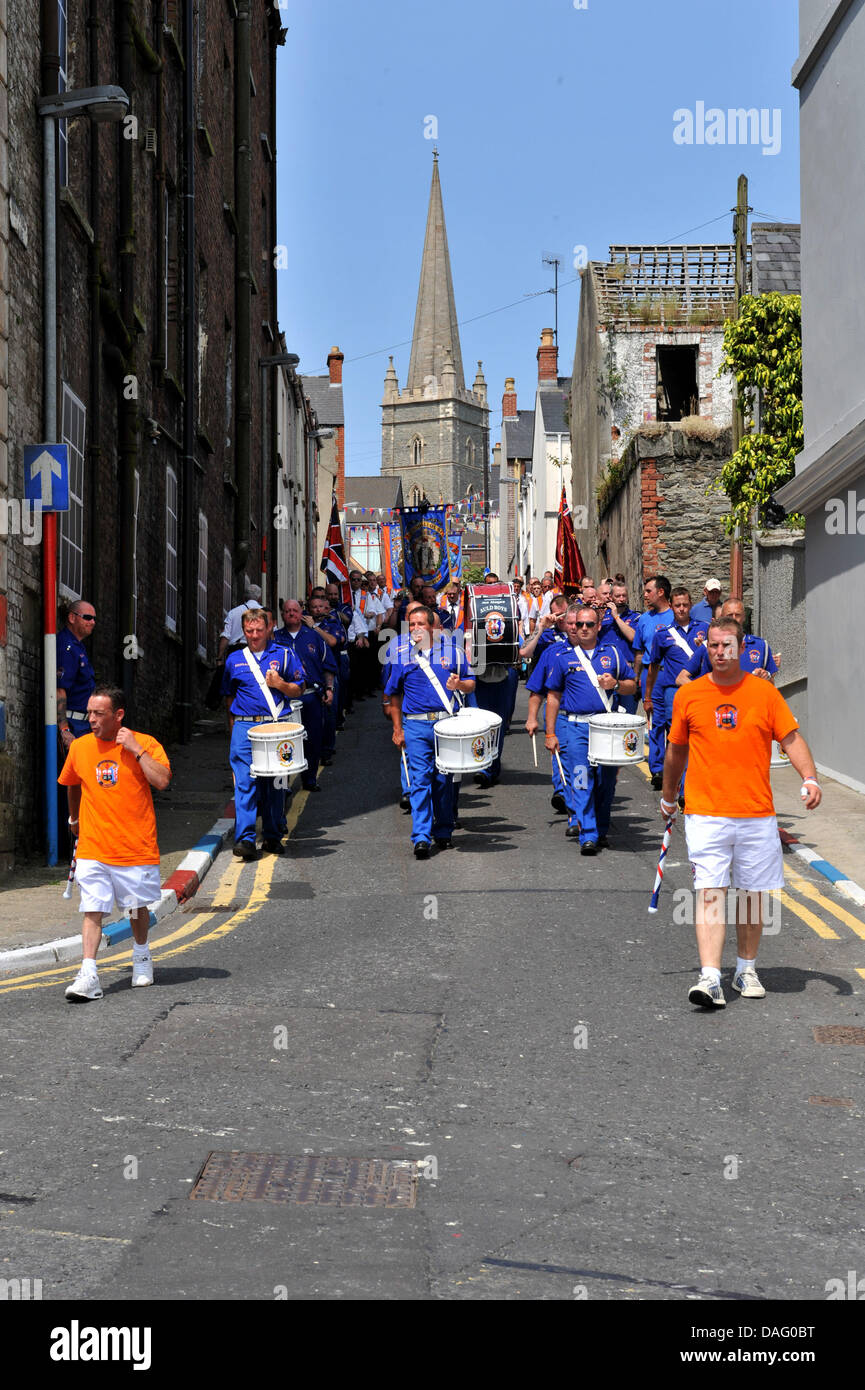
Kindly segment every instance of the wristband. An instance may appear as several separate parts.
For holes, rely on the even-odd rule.
[[[816,778],[812,777],[804,777],[802,784],[803,786],[809,783],[819,787],[819,783]]]
[[[146,750],[142,750],[137,756],[136,754],[136,762],[140,762],[141,758],[143,757]]]
[[[68,820],[68,825],[71,827],[79,824],[79,820],[77,818],[72,820],[71,816]]]
[[[61,732],[66,732],[70,731],[69,728],[69,723],[59,726]]]
[[[660,805],[663,813],[668,816],[671,814],[675,813],[678,808],[678,803],[675,801],[671,803],[667,802],[662,796],[660,799]]]

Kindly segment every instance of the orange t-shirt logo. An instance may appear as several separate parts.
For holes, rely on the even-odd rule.
[[[98,785],[105,787],[117,785],[118,779],[118,766],[116,762],[109,760],[103,760],[96,764],[95,773]]]

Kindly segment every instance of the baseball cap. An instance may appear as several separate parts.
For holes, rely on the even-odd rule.
[[[703,587],[710,591],[721,591],[722,587],[720,580],[715,577],[708,577],[703,582]]]

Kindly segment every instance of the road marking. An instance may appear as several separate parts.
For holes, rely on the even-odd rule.
[[[779,896],[780,902],[813,929],[817,935],[826,940],[841,940],[837,933],[826,925],[808,909],[798,904],[785,892],[781,889]]]
[[[785,876],[798,893],[817,903],[831,914],[851,928],[859,937],[865,940],[865,924],[846,909],[835,903],[830,899],[815,885],[809,882],[793,869],[784,864]]]
[[[151,944],[151,950],[155,963],[195,946],[199,940],[208,941],[226,934],[251,915],[267,901],[267,894],[278,857],[268,856],[258,863],[253,887],[248,905],[223,923],[218,931],[200,935],[201,928],[214,918],[212,911],[193,914],[192,918],[172,932]],[[73,961],[65,965],[4,980],[0,988],[0,994],[31,989],[54,987],[60,977],[68,978]],[[243,867],[243,861],[232,860],[222,873],[215,897],[230,901]],[[128,967],[132,960],[132,951],[129,949],[103,959],[99,966],[100,974],[115,973]],[[300,805],[293,807],[289,823],[289,832],[294,829],[307,798],[305,794],[299,801]],[[165,947],[191,936],[195,938],[180,947],[165,951]]]

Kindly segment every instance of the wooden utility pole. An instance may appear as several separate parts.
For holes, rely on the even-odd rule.
[[[741,174],[738,179],[736,208],[734,212],[733,228],[735,248],[735,301],[734,319],[738,320],[740,313],[740,303],[747,290],[748,202],[748,181],[746,175]],[[743,595],[743,550],[741,526],[737,524],[731,544],[730,557],[730,597],[741,599]],[[738,448],[744,435],[743,418],[739,405],[737,389],[734,382],[733,395],[732,445],[734,454]]]

